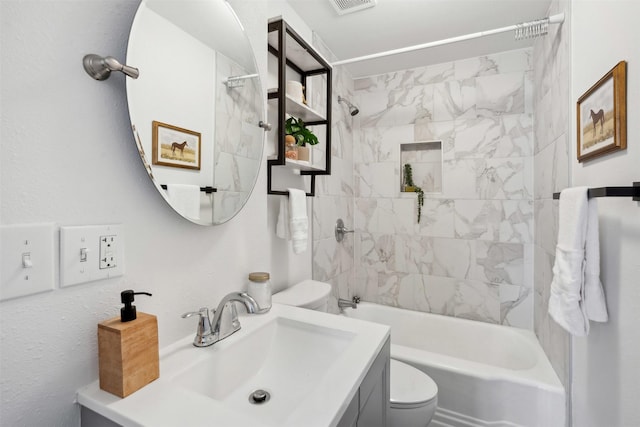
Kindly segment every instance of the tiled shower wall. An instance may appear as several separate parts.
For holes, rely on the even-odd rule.
[[[251,74],[239,64],[218,52],[216,56],[216,82],[215,137],[216,144],[214,148],[214,185],[219,191],[208,196],[202,193],[201,199],[214,198],[212,220],[216,222],[226,221],[238,211],[246,200],[253,187],[256,172],[259,168],[262,152],[262,147],[252,142],[262,137],[263,130],[256,125],[261,117],[260,102],[255,102],[261,95],[258,79],[247,79],[238,87],[227,89],[223,82],[230,77]],[[207,204],[211,207],[211,199]]]
[[[559,377],[566,387],[570,387],[569,374],[569,335],[548,316],[548,304],[558,227],[558,202],[552,199],[552,194],[569,186],[569,161],[570,133],[569,129],[570,87],[570,3],[565,0],[551,2],[549,15],[564,12],[565,20],[561,26],[551,25],[547,36],[538,39],[534,45],[533,55],[535,66],[534,79],[536,90],[534,105],[536,119],[534,159],[535,181],[534,192],[535,206],[534,285],[534,305],[535,333]]]
[[[331,159],[331,175],[316,177],[316,195],[313,199],[313,279],[332,284],[332,297],[329,304],[329,312],[338,313],[337,298],[351,298],[350,286],[354,281],[354,270],[353,235],[349,235],[340,243],[335,240],[334,231],[336,220],[341,217],[348,228],[353,228],[353,143],[354,119],[343,104],[338,104],[337,95],[353,100],[353,78],[344,67],[338,66],[333,68],[333,83]],[[314,34],[314,47],[331,62],[337,60],[320,39]]]
[[[527,328],[533,327],[533,119],[532,49],[524,49],[355,80],[356,103],[360,108],[354,142],[355,248],[355,292],[365,300],[411,309]],[[400,143],[442,140],[442,193],[426,194],[421,221],[416,223],[416,194],[401,193]]]

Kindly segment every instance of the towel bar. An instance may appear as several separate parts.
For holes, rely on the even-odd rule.
[[[200,187],[200,191],[205,193],[208,194],[212,193],[217,192],[217,189],[213,187],[205,186],[207,187]],[[162,183],[161,188],[166,190],[167,189],[167,185],[163,184]]]
[[[634,201],[640,201],[640,182],[633,182],[633,186],[623,187],[608,187],[592,188],[588,190],[588,198],[599,197],[632,197]],[[553,193],[553,199],[560,199],[560,192],[556,193]]]
[[[288,197],[289,195],[288,191],[277,191],[273,190],[273,191],[268,192],[268,194],[273,195],[283,195]],[[308,197],[314,197],[314,193],[307,192],[304,194]]]

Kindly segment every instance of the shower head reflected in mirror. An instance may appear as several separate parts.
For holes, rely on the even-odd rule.
[[[350,115],[353,116],[357,115],[359,113],[359,109],[349,101],[346,99],[340,96],[338,96],[338,103],[344,103],[348,106]]]

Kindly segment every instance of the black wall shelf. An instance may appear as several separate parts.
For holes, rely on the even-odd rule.
[[[287,191],[272,189],[272,167],[289,167],[300,171],[300,175],[310,176],[310,191],[305,194],[311,197],[315,195],[315,176],[320,175],[331,175],[331,119],[332,67],[283,20],[279,19],[268,23],[268,51],[278,59],[278,65],[277,76],[278,86],[275,91],[268,93],[268,99],[277,105],[277,134],[276,138],[277,152],[276,158],[267,160],[267,194],[282,195],[288,195]],[[298,117],[303,116],[307,125],[312,126],[325,126],[325,163],[324,168],[311,166],[301,167],[295,162],[288,161],[285,155],[285,135],[284,124],[287,114]],[[301,76],[301,84],[306,87],[307,77],[326,75],[326,102],[325,111],[314,111],[286,96],[287,66]],[[310,119],[305,116],[309,115]]]

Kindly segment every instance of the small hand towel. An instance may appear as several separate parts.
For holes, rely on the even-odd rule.
[[[558,240],[548,309],[551,316],[559,325],[575,336],[586,336],[589,332],[589,319],[600,321],[606,320],[606,310],[602,288],[599,278],[599,268],[597,204],[590,202],[587,195],[588,187],[576,187],[562,191],[560,196]],[[592,311],[593,318],[589,315],[588,310]]]
[[[290,188],[288,189],[289,195],[288,199],[289,205],[289,230],[292,242],[293,253],[298,254],[303,252],[307,249],[308,233],[308,225],[307,206],[306,193],[302,190]]]
[[[167,193],[172,206],[177,212],[186,217],[192,219],[200,219],[200,187],[195,185],[175,184],[167,184]]]
[[[291,239],[289,228],[289,202],[287,197],[281,197],[279,211],[276,228],[276,236],[282,239],[289,240]]]
[[[588,200],[588,216],[585,249],[585,270],[584,289],[585,309],[588,319],[599,322],[608,322],[608,315],[603,287],[600,278],[600,260],[599,243],[598,220],[598,210],[597,199],[593,198]]]

